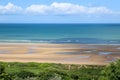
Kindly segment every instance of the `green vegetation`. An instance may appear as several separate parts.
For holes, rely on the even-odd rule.
[[[104,71],[103,69],[101,73],[102,75],[99,80],[120,80],[120,60],[119,60],[115,62],[113,62],[104,68]]]
[[[119,61],[112,63],[109,65],[105,67],[106,66],[89,65],[86,66],[82,65],[75,65],[61,64],[45,63],[36,63],[32,62],[28,63],[9,62],[10,63],[4,62],[0,62],[0,80],[120,80],[120,59]]]

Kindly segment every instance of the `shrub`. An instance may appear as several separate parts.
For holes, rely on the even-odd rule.
[[[0,65],[0,74],[1,74],[5,72],[5,67],[2,65]]]
[[[52,77],[54,77],[54,73],[47,71],[43,71],[39,73],[38,76],[38,80],[48,80]]]
[[[19,71],[21,72],[17,73],[17,77],[24,78],[22,79],[26,78],[35,77],[35,74],[31,72],[27,71]]]
[[[101,78],[100,76],[99,80],[120,80],[120,60],[117,60],[119,61],[113,62],[109,65],[104,68],[104,70],[102,70],[101,74]]]

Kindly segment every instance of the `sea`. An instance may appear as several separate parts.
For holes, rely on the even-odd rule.
[[[1,23],[0,26],[0,43],[45,43],[62,44],[120,44],[120,24],[26,24],[28,23],[24,24],[10,23],[12,24],[6,23]]]

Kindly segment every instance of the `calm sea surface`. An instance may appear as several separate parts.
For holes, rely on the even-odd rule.
[[[0,24],[0,42],[7,42],[12,43],[10,42],[27,43],[73,43],[92,44],[120,44],[120,24]]]

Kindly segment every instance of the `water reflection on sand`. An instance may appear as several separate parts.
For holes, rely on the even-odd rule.
[[[42,62],[50,62],[65,63],[82,64],[80,63],[89,64],[105,64],[110,62],[114,62],[116,59],[120,58],[120,45],[103,45],[83,44],[13,44],[5,44],[0,45],[0,61],[5,61],[3,60],[10,61],[18,61],[25,62],[23,61]]]

